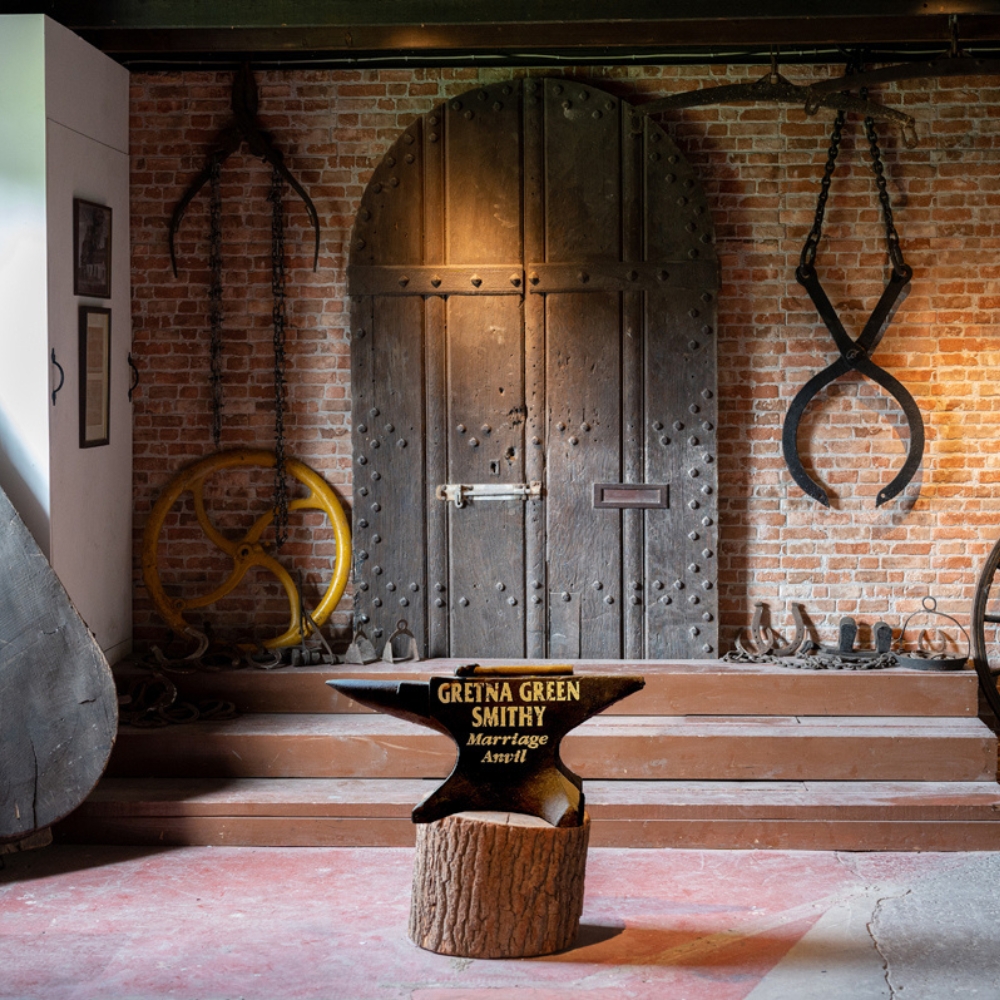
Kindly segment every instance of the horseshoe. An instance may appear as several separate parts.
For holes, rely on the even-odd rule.
[[[262,514],[242,537],[234,540],[226,537],[210,521],[204,502],[204,482],[211,475],[228,469],[252,467],[274,468],[275,454],[265,450],[239,450],[215,454],[183,470],[168,484],[152,509],[144,534],[142,557],[143,579],[156,608],[167,624],[179,633],[192,628],[184,618],[184,612],[209,606],[234,590],[252,567],[260,567],[269,571],[282,585],[288,598],[290,610],[290,623],[286,632],[263,643],[267,649],[291,646],[300,642],[326,621],[338,603],[346,587],[351,561],[350,531],[345,514],[332,488],[311,468],[293,459],[284,460],[287,474],[309,488],[309,496],[289,501],[289,511],[317,509],[326,513],[334,532],[337,554],[333,576],[317,607],[303,616],[298,590],[290,574],[261,544],[260,539],[275,517],[273,508]],[[159,538],[168,515],[184,492],[191,492],[198,522],[207,538],[233,559],[233,570],[225,581],[209,593],[189,599],[173,599],[166,594],[158,570]]]
[[[875,506],[879,507],[899,494],[910,481],[921,462],[925,437],[923,420],[918,407],[909,391],[895,378],[872,361],[870,356],[882,339],[893,307],[912,276],[912,269],[906,264],[894,264],[891,278],[858,338],[854,340],[848,335],[811,264],[800,264],[795,277],[808,293],[840,352],[840,358],[814,376],[799,390],[788,410],[782,432],[782,446],[787,467],[794,480],[805,493],[826,507],[831,506],[827,493],[806,471],[798,454],[797,435],[802,414],[821,390],[852,370],[858,372],[881,387],[900,404],[909,426],[910,438],[907,457],[903,466],[891,482],[878,493]]]
[[[178,274],[174,238],[188,206],[211,177],[214,167],[220,165],[246,141],[251,153],[273,167],[303,201],[314,230],[314,272],[318,266],[320,227],[317,210],[309,195],[285,165],[283,153],[276,146],[272,135],[260,127],[257,117],[259,100],[257,86],[249,65],[245,63],[233,78],[231,101],[233,121],[219,131],[203,168],[190,185],[175,208],[170,223],[168,236],[170,257],[174,276]]]
[[[795,603],[791,605],[795,631],[792,640],[782,645],[779,641],[780,637],[771,625],[762,623],[766,605],[762,602],[755,602],[755,609],[750,630],[756,648],[753,654],[743,645],[740,635],[736,639],[737,649],[746,656],[762,656],[783,657],[792,656],[799,652],[807,638],[807,634],[800,604]]]

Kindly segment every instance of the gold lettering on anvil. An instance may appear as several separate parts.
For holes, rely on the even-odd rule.
[[[580,701],[580,685],[578,680],[548,680],[546,681],[525,681],[520,684],[518,692],[521,700],[525,702],[553,702]]]
[[[518,732],[511,734],[486,734],[478,732],[469,734],[467,745],[472,746],[512,746],[525,747],[530,750],[549,744],[549,734],[522,734]]]
[[[453,681],[439,685],[437,693],[439,701],[444,704],[461,703],[467,704],[500,703],[510,703],[514,701],[514,694],[509,682],[476,681],[472,682]],[[529,701],[533,699],[522,698],[522,701]]]
[[[480,763],[489,764],[507,764],[524,762],[526,759],[527,749],[507,753],[486,751]]]
[[[526,705],[525,706],[473,707],[471,711],[472,728],[507,728],[537,726],[543,726],[546,706]]]

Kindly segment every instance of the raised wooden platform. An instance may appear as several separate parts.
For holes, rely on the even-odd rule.
[[[877,850],[1000,850],[1000,787],[982,782],[686,782],[591,781],[586,784],[587,806],[593,821],[591,842],[596,846]],[[418,779],[164,779],[155,782],[107,778],[62,832],[82,841],[125,844],[197,844],[275,846],[412,846],[415,837],[409,811],[438,782]]]
[[[563,742],[565,762],[584,777],[594,845],[867,850],[1000,850],[1000,787],[996,784],[997,740],[978,717],[975,673],[800,671],[708,661],[648,663],[578,663],[577,672],[642,672],[647,688],[571,733]],[[246,714],[235,720],[150,730],[122,728],[107,775],[91,798],[57,831],[63,839],[111,843],[399,846],[414,842],[409,810],[450,770],[456,753],[450,741],[431,730],[359,710],[323,684],[333,676],[415,679],[451,671],[458,660],[413,665],[288,669],[191,675],[177,678],[185,698],[228,697]]]

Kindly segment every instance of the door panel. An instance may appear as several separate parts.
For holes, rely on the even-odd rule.
[[[617,294],[584,293],[547,295],[548,366],[547,370],[548,424],[547,489],[549,590],[558,596],[550,609],[550,636],[563,633],[563,619],[572,609],[559,607],[560,603],[572,604],[579,619],[579,648],[574,650],[561,640],[562,655],[591,658],[621,658],[621,511],[612,509],[593,509],[593,483],[618,482],[621,476],[620,303]]]
[[[467,93],[447,103],[446,122],[447,152],[445,171],[447,191],[446,248],[448,262],[458,264],[511,264],[519,268],[522,230],[521,181],[522,158],[520,119],[520,88],[506,84]]]
[[[546,258],[549,262],[620,259],[621,237],[621,167],[619,114],[620,102],[589,87],[564,81],[549,80],[545,86]]]
[[[349,286],[352,298],[357,619],[382,641],[400,616],[408,618],[423,653],[437,656],[684,657],[712,655],[717,647],[716,596],[715,354],[714,335],[717,269],[707,208],[697,178],[667,135],[647,120],[637,130],[631,109],[614,96],[575,81],[530,80],[481,87],[446,103],[410,126],[378,166],[362,201],[352,240]],[[666,509],[594,508],[596,483],[645,484],[669,488]],[[460,508],[435,498],[439,485],[523,486],[541,481],[541,498],[470,499]]]
[[[454,296],[448,303],[449,482],[464,484],[516,484],[524,481],[523,440],[523,347],[520,299],[512,296],[494,297]],[[451,655],[481,657],[484,650],[497,650],[489,655],[524,657],[524,500],[471,499],[461,508],[448,504],[451,569]]]

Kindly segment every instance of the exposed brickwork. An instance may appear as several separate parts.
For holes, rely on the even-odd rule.
[[[1000,467],[994,444],[1000,424],[1000,351],[993,342],[1000,308],[1000,86],[991,79],[903,82],[876,95],[918,117],[920,146],[907,151],[895,132],[880,128],[890,190],[906,256],[916,276],[875,358],[909,387],[924,414],[928,437],[923,465],[904,495],[878,511],[873,500],[903,461],[905,424],[895,405],[862,378],[843,378],[817,401],[803,420],[802,451],[833,497],[830,511],[803,497],[786,472],[779,444],[784,413],[799,386],[836,357],[833,344],[793,273],[812,218],[832,116],[808,119],[800,109],[765,106],[711,107],[671,113],[660,118],[701,175],[714,216],[722,264],[719,334],[720,430],[720,586],[724,647],[757,600],[769,601],[781,620],[790,601],[801,601],[828,639],[838,615],[853,612],[869,624],[882,614],[895,625],[930,591],[964,619],[981,564],[1000,531]],[[349,348],[346,328],[345,249],[361,193],[378,160],[406,124],[447,97],[484,82],[524,74],[519,70],[425,70],[260,72],[261,116],[317,204],[323,228],[319,269],[312,273],[309,222],[295,195],[288,194],[289,298],[289,452],[321,472],[347,501],[351,491]],[[180,230],[178,279],[170,273],[166,235],[171,210],[202,163],[207,144],[229,115],[228,74],[192,73],[132,75],[132,220],[134,355],[144,380],[135,407],[136,637],[141,641],[162,634],[138,573],[141,536],[152,502],[177,468],[211,452],[207,347],[207,190],[192,204]],[[223,168],[225,291],[225,447],[272,446],[268,170],[252,158],[236,154]],[[846,130],[817,264],[822,280],[852,335],[858,333],[881,290],[886,271],[880,220],[860,122],[852,120]],[[566,71],[629,100],[755,77],[752,67],[631,68]],[[189,528],[168,528],[169,575],[182,589],[225,575],[225,565]],[[225,631],[246,631],[256,620],[263,636],[288,620],[287,606],[274,583],[256,605],[249,587],[223,602],[210,617]],[[302,557],[310,590],[329,578],[330,537],[325,531],[319,550]],[[252,522],[237,482],[228,481],[226,525]],[[797,67],[787,74],[800,82],[840,69]],[[309,532],[299,532],[292,543],[309,552]],[[334,617],[341,632],[350,620],[343,610]]]

